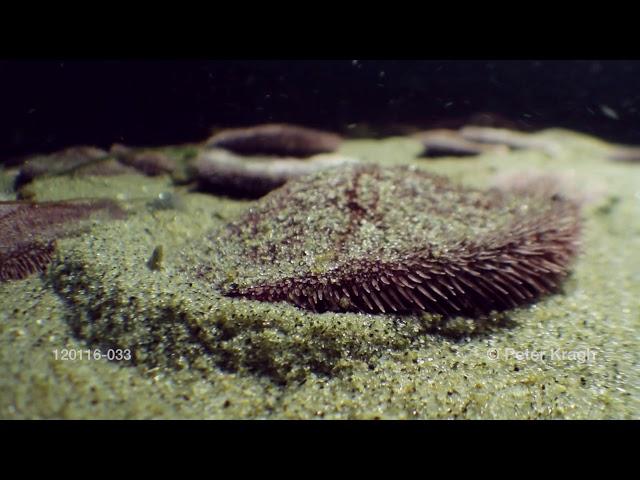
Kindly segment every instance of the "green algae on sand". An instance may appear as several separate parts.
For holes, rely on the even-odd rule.
[[[253,205],[200,194],[184,194],[181,209],[148,209],[143,202],[126,222],[95,226],[85,236],[61,240],[51,269],[42,276],[0,286],[0,382],[0,418],[640,418],[640,256],[640,172],[635,165],[606,162],[589,137],[550,131],[554,139],[565,138],[563,150],[555,159],[531,150],[466,159],[415,160],[420,145],[410,139],[346,141],[340,149],[344,154],[389,165],[408,164],[484,189],[498,172],[535,169],[541,172],[573,171],[578,183],[587,185],[595,179],[606,182],[610,193],[586,209],[582,251],[561,292],[524,307],[476,321],[462,318],[444,319],[427,314],[410,316],[307,312],[285,303],[271,304],[224,297],[212,286],[211,275],[235,275],[233,268],[224,269],[225,256],[207,236]],[[82,196],[74,189],[102,190],[123,198],[154,197],[173,188],[167,180],[123,177],[94,179],[94,189],[78,180],[58,177],[35,184],[39,201]],[[135,355],[132,363],[102,360],[55,361],[53,349],[103,349],[130,348]],[[163,269],[151,271],[146,264],[158,244],[164,249]],[[588,350],[596,354],[584,360],[569,353]]]

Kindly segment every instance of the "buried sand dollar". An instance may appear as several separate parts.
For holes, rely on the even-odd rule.
[[[430,312],[447,316],[460,315],[474,317],[495,310],[502,310],[526,304],[555,291],[568,273],[577,249],[580,227],[579,208],[575,202],[532,189],[518,194],[495,190],[483,191],[459,186],[446,179],[412,167],[349,166],[342,169],[323,172],[292,181],[260,200],[242,216],[211,236],[214,244],[229,262],[226,272],[232,272],[220,285],[225,295],[269,302],[288,302],[313,311],[392,313]]]

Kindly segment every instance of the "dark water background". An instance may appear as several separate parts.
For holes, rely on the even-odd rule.
[[[213,127],[237,126],[271,122],[288,122],[333,130],[354,136],[402,133],[407,128],[453,127],[480,118],[483,123],[522,129],[564,127],[596,135],[615,142],[640,144],[640,61],[379,61],[375,60],[235,61],[156,60],[96,61],[62,60],[22,61],[0,61],[0,162],[28,154],[49,152],[72,145],[85,144],[107,147],[116,142],[132,145],[162,145],[204,140]]]

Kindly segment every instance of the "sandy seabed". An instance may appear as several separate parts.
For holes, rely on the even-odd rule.
[[[419,159],[420,144],[408,138],[345,141],[340,153],[385,165],[412,164],[467,185],[484,188],[509,172],[548,173],[565,178],[567,191],[586,198],[581,253],[561,291],[530,305],[477,321],[458,317],[447,321],[427,315],[314,314],[283,303],[271,304],[222,297],[197,271],[214,265],[224,273],[225,261],[207,239],[207,234],[251,206],[251,202],[186,191],[173,185],[169,177],[148,178],[136,175],[79,178],[63,176],[38,179],[28,187],[38,200],[109,196],[129,204],[130,215],[126,221],[97,222],[86,235],[60,240],[54,262],[44,274],[0,285],[0,418],[236,418],[313,418],[360,419],[389,418],[628,419],[640,416],[640,165],[606,160],[602,141],[568,131],[551,130],[536,134],[561,146],[556,155],[530,149],[468,158]],[[159,270],[148,266],[157,246],[163,252]],[[176,201],[157,209],[157,200],[169,193]],[[8,185],[10,172],[3,172],[2,184]]]

